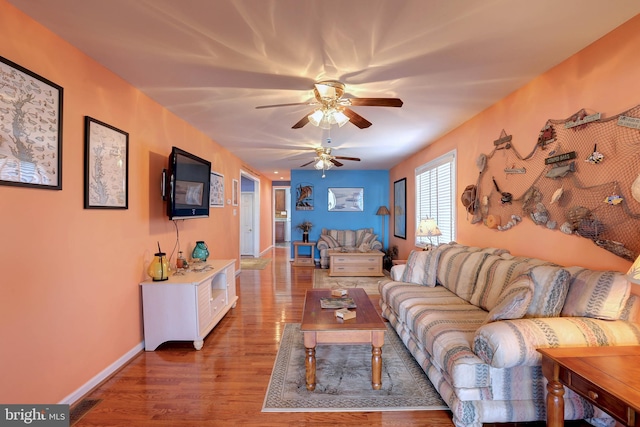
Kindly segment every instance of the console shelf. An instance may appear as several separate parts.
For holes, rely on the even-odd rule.
[[[231,308],[235,308],[238,298],[236,294],[235,275],[235,260],[211,260],[206,263],[214,268],[203,272],[189,272],[182,275],[171,275],[168,280],[159,282],[147,281],[140,283],[142,291],[145,351],[153,351],[161,344],[168,341],[192,341],[195,349],[200,350],[207,335]]]

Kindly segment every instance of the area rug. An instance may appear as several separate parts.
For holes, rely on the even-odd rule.
[[[240,264],[241,270],[262,270],[271,262],[271,258],[241,258]]]
[[[316,388],[313,392],[306,389],[305,378],[305,350],[299,324],[286,324],[285,326],[263,406],[262,412],[351,412],[374,411],[437,410],[448,410],[426,375],[415,361],[391,327],[385,333],[385,343],[382,349],[383,366],[382,379],[382,389],[376,390],[371,389],[371,345],[319,345],[316,349]]]
[[[379,295],[378,285],[382,281],[389,281],[391,280],[389,276],[366,277],[330,277],[328,274],[330,269],[315,269],[313,279],[313,288],[345,289],[352,288],[363,288],[368,295]]]

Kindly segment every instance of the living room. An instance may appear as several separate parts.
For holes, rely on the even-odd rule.
[[[197,240],[207,241],[213,258],[239,259],[240,222],[231,205],[211,210],[210,218],[174,223],[168,220],[158,186],[172,145],[185,145],[192,152],[208,160],[229,182],[243,173],[253,174],[259,182],[261,220],[259,240],[260,253],[272,250],[272,181],[251,168],[239,158],[50,31],[5,0],[0,0],[0,55],[64,87],[64,156],[61,191],[0,186],[4,208],[0,216],[5,224],[2,256],[4,297],[0,301],[2,349],[0,403],[73,403],[144,349],[140,282],[147,279],[146,268],[158,246],[170,253],[178,230],[183,250],[188,254]],[[634,90],[640,70],[640,19],[637,15],[601,39],[551,69],[391,169],[374,173],[387,184],[372,191],[364,180],[356,183],[350,175],[337,170],[327,172],[326,184],[317,188],[317,195],[332,186],[365,187],[366,218],[361,223],[381,231],[381,218],[374,213],[380,205],[393,206],[394,182],[406,178],[406,218],[415,218],[415,168],[456,149],[457,157],[456,193],[478,180],[477,157],[492,150],[503,129],[514,137],[514,145],[524,152],[535,142],[548,119],[565,119],[583,108],[613,117],[640,104]],[[459,203],[456,208],[456,240],[467,245],[510,249],[511,253],[554,261],[562,265],[575,265],[626,272],[632,262],[595,245],[591,240],[553,230],[544,230],[527,219],[506,234],[471,222]],[[83,210],[84,116],[95,117],[130,133],[129,205],[127,210]],[[385,231],[387,245],[398,245],[399,258],[406,258],[415,247],[415,224],[407,220],[406,239],[394,237],[393,216],[388,216]],[[300,171],[292,174],[292,190],[304,182],[322,183],[318,175],[312,181]],[[323,223],[327,215],[313,220],[316,233],[337,223]],[[308,272],[293,270],[291,274],[309,281]],[[280,297],[285,298],[288,291],[271,282]],[[255,306],[256,313],[274,308]],[[305,211],[298,211],[296,219],[305,219]],[[315,199],[325,210],[324,199]],[[231,197],[230,185],[224,195]]]

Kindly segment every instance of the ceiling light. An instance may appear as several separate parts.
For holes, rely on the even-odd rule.
[[[324,117],[324,112],[320,109],[318,109],[308,116],[309,122],[313,125],[318,127],[320,126],[320,122],[322,121]]]
[[[335,110],[332,115],[333,118],[337,124],[341,127],[345,124],[349,122],[350,119],[341,111],[337,110]]]

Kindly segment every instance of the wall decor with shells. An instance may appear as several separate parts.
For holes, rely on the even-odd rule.
[[[509,230],[526,218],[540,226],[589,239],[599,246],[621,257],[633,261],[640,252],[640,105],[615,116],[604,118],[601,113],[588,113],[583,109],[565,120],[548,120],[535,140],[529,144],[525,141],[517,141],[518,147],[528,147],[524,155],[516,149],[514,138],[503,130],[490,154],[481,154],[476,162],[479,171],[475,204],[471,221],[501,231]]]

